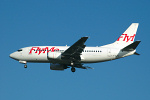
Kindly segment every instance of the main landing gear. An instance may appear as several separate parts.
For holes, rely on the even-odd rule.
[[[73,66],[71,69],[72,72],[75,72],[76,70]]]
[[[71,71],[74,72],[77,70],[74,68],[75,65],[73,61],[71,61],[71,68],[72,66]]]

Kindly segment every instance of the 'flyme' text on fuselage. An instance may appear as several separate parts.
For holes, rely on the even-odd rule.
[[[34,53],[38,53],[39,56],[41,53],[46,53],[50,52],[59,51],[59,49],[54,47],[51,48],[47,47],[43,48],[37,47],[32,47],[30,51],[29,50],[29,54],[32,54],[34,51]]]

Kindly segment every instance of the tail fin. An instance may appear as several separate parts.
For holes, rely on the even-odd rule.
[[[124,33],[118,38],[116,42],[113,43],[116,44],[123,46],[121,47],[124,47],[134,42],[135,37],[138,27],[139,23],[132,23]]]

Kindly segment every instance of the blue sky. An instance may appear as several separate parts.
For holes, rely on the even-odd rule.
[[[0,79],[0,100],[53,100],[116,100],[150,100],[150,73],[149,54],[150,44],[149,40],[150,32],[150,9],[150,0],[79,0],[21,0],[17,1],[7,0],[0,0],[0,31],[1,37],[0,41],[1,47]],[[94,68],[94,70],[88,70],[78,69],[74,74],[68,69],[64,71],[55,71],[49,70],[49,64],[41,63],[28,63],[28,68],[24,69],[24,65],[10,58],[9,59],[9,54],[23,47],[39,45],[54,45],[58,46],[67,45],[71,45],[83,36],[87,36],[91,37],[87,40],[86,45],[91,46],[99,46],[111,43],[115,41],[126,29],[132,22],[138,22],[139,26],[136,37],[136,40],[142,40],[136,51],[142,55],[138,56],[134,55],[129,57],[108,62],[92,64],[86,64],[89,66]]]

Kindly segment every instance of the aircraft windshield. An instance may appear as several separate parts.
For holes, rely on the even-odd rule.
[[[18,51],[19,52],[23,50],[21,49],[20,49],[16,51]]]

